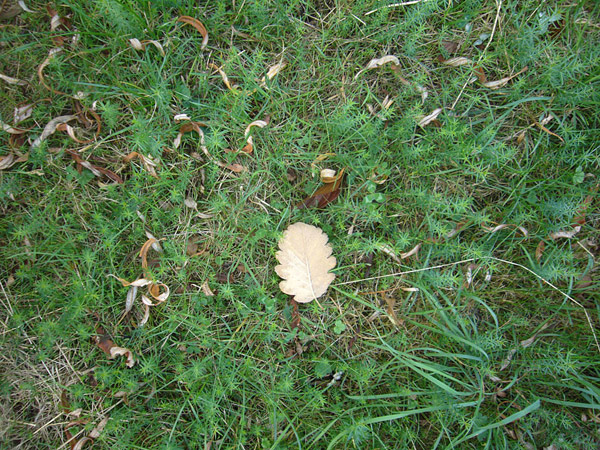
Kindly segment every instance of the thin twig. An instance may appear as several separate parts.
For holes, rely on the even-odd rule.
[[[530,273],[547,285],[564,296],[583,310],[593,336],[596,346],[600,353],[600,342],[599,342],[591,319],[586,309],[582,304],[562,290],[524,265],[503,259],[490,256],[483,256],[479,258],[471,258],[451,263],[443,264],[435,266],[411,270],[384,275],[349,281],[335,284],[334,286],[338,286],[390,277],[394,277],[407,274],[421,272],[458,265],[479,260],[485,260],[487,259],[507,264],[521,268]]]
[[[402,2],[383,6],[379,8],[370,11],[364,14],[367,16],[376,12],[383,9],[387,8],[403,6],[406,6],[419,3],[423,1],[429,1],[427,0],[412,0],[410,1]]]

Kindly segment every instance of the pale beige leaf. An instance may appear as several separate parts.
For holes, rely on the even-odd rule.
[[[437,108],[430,114],[422,119],[418,122],[418,126],[423,127],[424,127],[432,122],[437,119],[437,118],[443,110],[442,108]]]
[[[279,243],[280,250],[276,254],[276,258],[281,264],[275,267],[275,271],[284,281],[280,282],[279,286],[283,293],[294,296],[295,302],[306,303],[316,299],[324,294],[335,277],[333,273],[328,272],[336,266],[336,259],[332,254],[332,249],[328,241],[328,237],[321,229],[304,223],[299,222],[289,226]]]
[[[31,145],[32,149],[40,146],[41,142],[54,133],[59,125],[68,122],[77,118],[77,115],[66,115],[64,116],[60,116],[53,119],[48,122],[43,131],[41,135],[37,138],[34,141]]]
[[[492,89],[498,89],[506,85],[509,81],[528,70],[528,66],[525,66],[522,70],[518,72],[511,76],[503,78],[499,80],[482,83],[483,86]]]
[[[0,79],[1,79],[7,83],[10,84],[22,85],[26,85],[28,83],[24,81],[16,78],[10,77],[1,73],[0,74]]]
[[[472,64],[474,62],[470,59],[465,57],[456,57],[443,61],[443,64],[454,67],[459,67],[459,66]]]
[[[33,112],[33,104],[26,104],[14,108],[14,124],[16,125],[21,122],[25,120],[31,116]]]
[[[356,80],[360,74],[365,71],[368,70],[379,67],[388,63],[391,63],[397,67],[400,63],[397,57],[393,55],[385,55],[384,57],[378,58],[373,59],[368,63],[366,67],[361,70],[354,76]]]

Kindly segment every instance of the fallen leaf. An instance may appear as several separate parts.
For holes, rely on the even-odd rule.
[[[474,62],[470,59],[465,57],[454,57],[449,59],[441,61],[444,64],[453,67],[459,67],[465,65],[469,65],[473,63]]]
[[[17,163],[22,162],[24,162],[28,160],[28,154],[23,156],[18,156],[13,153],[9,153],[9,154],[2,157],[0,157],[0,170],[4,170],[8,169]]]
[[[386,303],[386,311],[388,315],[388,317],[394,326],[400,326],[402,325],[402,321],[398,319],[398,318],[394,309],[396,300],[393,296],[385,295],[384,294],[384,299]]]
[[[574,237],[576,234],[580,232],[582,227],[580,225],[573,227],[573,229],[569,231],[560,231],[554,232],[549,235],[550,238],[554,240],[561,238],[565,238],[569,239]]]
[[[101,175],[105,175],[117,183],[120,184],[124,183],[120,176],[108,169],[103,168],[99,166],[93,164],[88,161],[81,158],[78,153],[72,150],[66,150],[66,153],[70,155],[75,162],[76,160],[78,171],[81,172],[81,168],[85,168],[91,171],[95,176],[100,177]]]
[[[528,66],[525,66],[522,70],[518,72],[511,76],[503,78],[499,80],[482,83],[483,86],[492,89],[497,89],[502,87],[506,85],[509,81],[528,70]]]
[[[380,58],[373,59],[368,63],[366,67],[361,70],[354,76],[356,80],[360,74],[365,71],[375,68],[380,67],[388,63],[392,63],[394,67],[395,66],[399,66],[400,63],[397,57],[393,55],[387,55]]]
[[[284,280],[278,284],[283,293],[294,296],[294,300],[300,303],[306,303],[316,299],[324,294],[331,283],[335,278],[335,274],[328,272],[336,266],[336,260],[332,253],[332,249],[328,241],[328,237],[321,229],[301,222],[298,222],[289,226],[279,243],[280,251],[276,252],[276,257],[280,264],[275,267],[275,272]]]
[[[146,156],[140,153],[133,151],[123,158],[125,162],[129,162],[137,157],[141,160],[142,164],[147,172],[149,172],[152,177],[159,179],[159,177],[155,171],[156,163],[150,155]]]
[[[187,114],[183,113],[182,114],[178,114],[174,116],[174,120],[177,122],[182,121],[191,121],[190,117]]]
[[[72,450],[79,450],[83,449],[84,445],[89,442],[92,443],[93,443],[93,439],[89,437],[84,437],[78,441],[72,448]]]
[[[503,229],[508,228],[515,228],[519,231],[521,232],[524,237],[528,237],[529,235],[528,231],[524,228],[524,227],[511,224],[500,224],[494,227],[489,227],[482,225],[480,226],[486,231],[492,233],[494,233]]]
[[[108,422],[109,418],[110,417],[104,417],[106,418],[102,419],[90,433],[88,436],[93,439],[97,439],[98,438]]]
[[[283,62],[281,62],[269,67],[269,68],[265,77],[264,76],[261,80],[260,86],[264,88],[266,88],[266,80],[271,80],[287,66],[287,63]]]
[[[189,197],[184,200],[184,205],[188,208],[195,210],[197,210],[197,202],[191,198],[190,199]]]
[[[483,84],[486,82],[487,82],[487,78],[485,74],[485,73],[481,67],[476,67],[472,69],[479,82]]]
[[[34,141],[31,145],[32,149],[39,147],[42,141],[55,132],[60,124],[66,123],[73,120],[78,117],[75,115],[66,115],[57,117],[49,121],[45,127],[41,135],[37,138]]]
[[[343,181],[344,169],[342,169],[338,175],[336,182],[325,184],[321,187],[312,195],[295,206],[300,209],[314,207],[323,208],[333,201],[340,195],[341,185]]]
[[[405,259],[417,254],[421,247],[421,244],[419,243],[409,251],[404,253],[401,253],[400,257],[402,258],[400,259]]]
[[[95,336],[95,341],[98,347],[105,353],[109,356],[109,359],[113,359],[119,356],[126,356],[126,363],[127,367],[133,367],[135,363],[135,359],[132,352],[129,349],[116,346],[107,334],[105,334],[101,327],[96,330],[100,336]]]
[[[421,119],[418,123],[419,128],[420,127],[424,127],[436,120],[437,118],[443,110],[443,108],[437,108],[430,114]]]
[[[208,281],[206,281],[202,284],[201,289],[202,291],[206,296],[211,297],[215,295],[213,291],[210,288],[208,284]]]
[[[44,69],[49,65],[51,61],[56,55],[58,53],[62,51],[62,48],[58,47],[50,49],[47,57],[40,65],[37,70],[38,78],[41,84],[48,90],[58,95],[69,95],[61,91],[56,90],[47,84],[43,73]]]
[[[232,85],[226,73],[219,67],[217,65],[213,63],[209,63],[208,66],[209,67],[217,71],[221,76],[224,83],[229,90],[235,90],[240,86],[236,85]]]
[[[136,50],[140,51],[144,51],[146,47],[146,44],[150,44],[154,45],[162,56],[165,56],[165,52],[163,46],[158,41],[154,40],[144,40],[140,41],[140,40],[136,38],[131,38],[133,39],[129,39],[129,41],[132,47]]]
[[[2,130],[10,134],[15,135],[20,135],[26,133],[31,130],[27,129],[15,128],[1,121],[0,120],[0,125],[2,128]]]
[[[4,81],[9,84],[18,85],[27,85],[27,82],[16,78],[10,77],[1,73],[0,74],[0,78]]]
[[[442,42],[442,46],[444,47],[447,52],[451,54],[457,51],[459,47],[459,43],[453,41],[443,40]]]
[[[239,164],[227,164],[218,160],[211,155],[206,146],[204,133],[200,127],[206,125],[199,122],[187,122],[181,126],[178,134],[173,143],[174,148],[179,148],[183,134],[194,131],[200,136],[200,147],[207,158],[218,166],[233,171],[231,172],[239,173],[247,170],[245,167]],[[193,158],[196,155],[199,160],[200,158],[199,154],[192,153]]]
[[[247,140],[247,144],[243,147],[241,151],[250,154],[253,152],[253,138],[250,134],[251,128],[255,126],[261,128],[263,128],[268,125],[268,121],[262,120],[256,120],[249,124],[246,128],[244,135]]]
[[[14,108],[13,123],[16,125],[21,122],[27,119],[31,116],[33,112],[33,108],[34,104],[23,104],[25,105],[18,106]]]
[[[343,171],[339,172],[338,174],[335,170],[329,169],[323,169],[320,173],[320,179],[322,183],[333,183],[337,182],[339,178],[343,176]]]
[[[203,39],[201,46],[201,51],[207,46],[208,40],[208,33],[205,27],[201,22],[196,19],[189,16],[180,16],[176,21],[193,26],[198,32],[202,35]]]
[[[545,249],[545,242],[541,240],[536,248],[535,255],[536,260],[539,262],[540,262],[542,256]]]

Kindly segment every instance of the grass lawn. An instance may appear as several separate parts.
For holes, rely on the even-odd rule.
[[[45,2],[30,0],[19,16],[0,18],[0,444],[3,449],[434,449],[596,449],[600,438],[600,276],[595,263],[600,254],[600,44],[600,4],[595,1],[471,0],[422,0],[400,5],[387,0],[291,0],[269,1],[114,0]],[[276,254],[284,230],[295,221],[315,225],[328,235],[336,259],[335,280],[319,300],[299,305],[280,290]],[[142,277],[152,284],[135,288],[125,285]]]

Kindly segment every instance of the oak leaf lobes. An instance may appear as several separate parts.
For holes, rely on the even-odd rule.
[[[307,303],[321,296],[326,292],[328,287],[335,278],[335,274],[328,272],[336,266],[336,259],[332,254],[332,249],[328,241],[328,236],[320,229],[314,226],[299,222],[289,226],[279,243],[280,251],[276,252],[276,257],[280,264],[275,267],[275,271],[284,280],[279,283],[280,290],[289,295],[293,295],[296,302]]]

